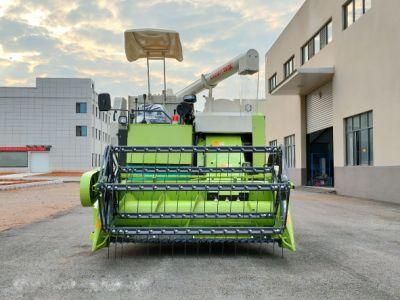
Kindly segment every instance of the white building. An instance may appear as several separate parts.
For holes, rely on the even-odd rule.
[[[110,127],[111,113],[99,112],[97,104],[97,95],[94,89],[94,82],[90,79],[66,78],[36,78],[36,87],[0,87],[0,171],[9,170],[37,172],[60,171],[81,171],[88,170],[99,165],[104,148],[111,140]]]

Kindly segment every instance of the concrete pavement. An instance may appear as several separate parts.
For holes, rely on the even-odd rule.
[[[114,259],[114,248],[109,249],[111,257],[107,260],[107,248],[91,254],[88,235],[91,230],[91,210],[79,207],[56,217],[0,233],[0,298],[27,298],[75,299],[90,298],[111,299],[115,298],[146,299],[289,299],[400,299],[400,206],[342,197],[334,195],[302,192],[293,192],[292,200],[298,251],[293,253],[286,251],[282,260],[279,250],[272,254],[272,246],[262,247],[260,256],[258,247],[241,247],[235,258],[232,249],[225,249],[228,253],[221,255],[221,249],[214,248],[210,256],[205,248],[197,255],[195,249],[189,249],[187,257],[182,255],[182,249],[175,248],[175,255],[171,256],[171,248],[163,248],[160,256],[158,247],[149,247],[149,256],[145,246],[124,245],[121,258],[121,247],[117,248],[118,257]]]

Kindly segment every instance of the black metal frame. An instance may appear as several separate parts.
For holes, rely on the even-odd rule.
[[[144,147],[134,146],[107,146],[104,154],[98,182],[95,188],[99,195],[99,210],[103,230],[110,234],[110,242],[141,242],[155,239],[159,242],[172,239],[199,242],[211,240],[217,242],[232,241],[232,239],[244,242],[276,242],[275,236],[283,233],[286,227],[290,190],[290,182],[282,182],[280,172],[275,172],[275,162],[282,170],[282,151],[280,147],[260,146],[220,147],[192,146],[173,147],[167,146]],[[210,191],[214,192],[227,191],[235,192],[272,191],[274,196],[273,213],[261,213],[257,211],[253,213],[218,213],[158,213],[119,213],[116,193],[122,191]],[[130,153],[204,153],[249,153],[268,153],[274,155],[274,163],[263,167],[255,167],[249,166],[216,168],[180,165],[176,166],[120,166],[118,156]],[[280,224],[269,227],[241,227],[237,226],[225,227],[119,227],[111,225],[114,216],[123,219],[217,219],[273,219],[280,218]],[[138,182],[120,183],[121,174],[166,174],[172,172],[197,176],[211,173],[241,173],[255,176],[268,173],[272,174],[272,183],[254,181],[234,183],[197,183],[160,182],[152,183]]]

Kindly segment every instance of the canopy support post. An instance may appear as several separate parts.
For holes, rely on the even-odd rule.
[[[149,72],[150,74],[149,69],[149,53],[147,53],[147,58],[146,56],[147,62],[147,77],[148,93],[148,98],[150,98],[150,76]]]
[[[164,106],[166,103],[167,98],[166,93],[166,68],[165,57],[165,53],[163,53],[163,71],[164,87]]]

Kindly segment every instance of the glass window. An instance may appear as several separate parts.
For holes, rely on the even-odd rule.
[[[368,113],[368,127],[372,127],[373,125],[373,118],[372,111]]]
[[[352,131],[353,126],[352,125],[352,118],[348,118],[346,121],[346,130],[348,131]]]
[[[332,41],[333,37],[333,32],[332,21],[328,23],[327,28],[327,40],[329,44]]]
[[[371,8],[372,4],[372,0],[364,0],[364,13],[366,12]]]
[[[284,138],[284,146],[285,162],[287,167],[290,168],[295,168],[295,135],[291,135]]]
[[[270,92],[275,89],[277,85],[276,82],[276,72],[269,80],[269,90]]]
[[[346,137],[347,142],[346,144],[347,154],[346,152],[347,158],[347,165],[354,165],[354,155],[353,157],[354,151],[354,144],[353,135],[352,133],[348,133]]]
[[[368,130],[369,136],[368,140],[369,144],[368,143],[369,155],[369,161],[372,166],[373,162],[373,128],[369,128]]]
[[[356,21],[371,8],[371,4],[372,0],[352,0],[348,2],[343,6],[343,28],[346,29]]]
[[[85,102],[77,102],[76,105],[76,113],[87,113],[87,103]]]
[[[320,34],[317,34],[314,38],[314,54],[316,54],[320,51],[321,47],[321,43]]]
[[[309,60],[316,54],[323,49],[326,45],[332,41],[332,21],[330,21],[324,25],[318,32],[318,33],[311,38],[301,49],[302,59],[302,64],[306,63]]]
[[[361,128],[368,128],[368,114],[363,114],[360,116],[361,122]]]
[[[284,65],[284,72],[285,78],[286,78],[293,74],[294,70],[294,55],[292,58],[287,61]]]
[[[28,167],[28,152],[0,152],[0,167]]]
[[[345,5],[344,9],[345,9],[344,13],[345,19],[345,25],[344,27],[346,28],[353,24],[354,20],[354,2],[352,1]]]
[[[308,59],[311,59],[314,55],[314,41],[313,39],[309,41],[308,44]]]
[[[365,130],[361,130],[360,135],[360,156],[361,164],[364,165],[368,165],[369,163],[369,134],[368,129],[363,129]]]
[[[364,11],[363,4],[364,0],[355,0],[354,3],[354,18],[355,22],[357,20],[363,15]]]
[[[87,126],[76,126],[76,136],[87,136]]]
[[[327,35],[327,26],[326,26],[321,30],[320,34],[320,38],[321,42],[320,40],[321,49],[322,49],[326,46],[328,42]]]
[[[346,159],[347,165],[372,165],[373,161],[373,133],[372,112],[373,111],[354,116],[345,119],[346,137]]]
[[[360,115],[356,115],[358,116],[353,117],[353,130],[357,130],[360,129]]]
[[[273,140],[269,142],[269,146],[273,147],[277,147],[277,140]]]
[[[302,49],[302,64],[306,63],[308,60],[308,47],[306,46],[305,45]]]

